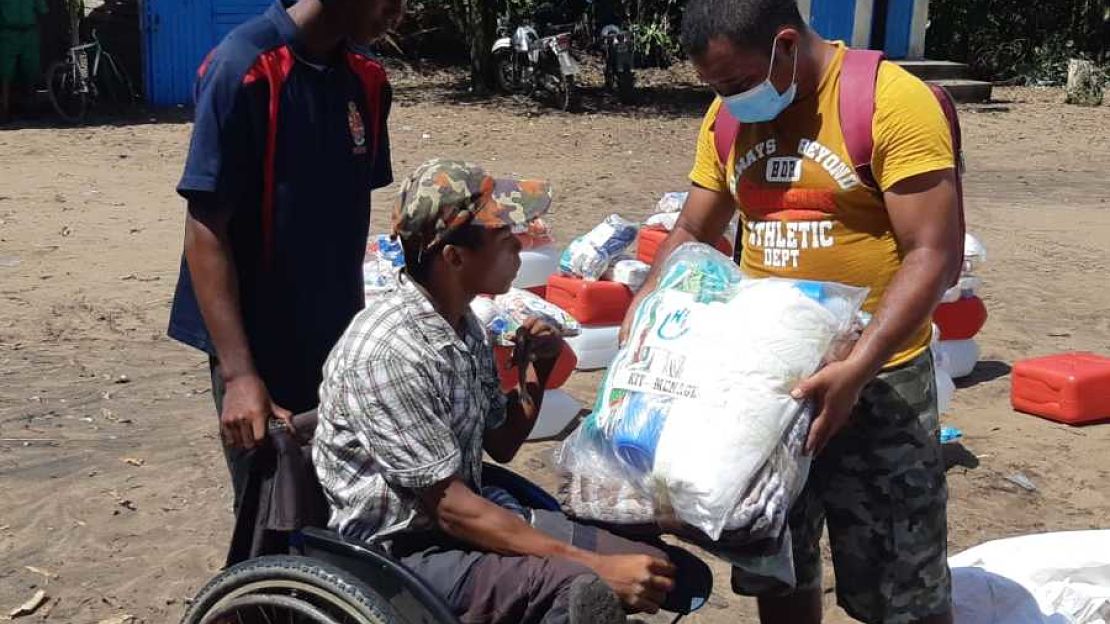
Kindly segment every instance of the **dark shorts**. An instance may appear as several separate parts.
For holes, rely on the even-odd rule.
[[[414,535],[398,538],[388,543],[387,548],[394,557],[420,577],[443,598],[464,624],[488,623],[523,624],[529,623],[562,624],[568,621],[567,594],[572,580],[581,577],[596,577],[593,571],[579,563],[558,559],[521,556],[505,556],[478,551],[460,542],[428,535]],[[530,510],[531,524],[537,529],[563,542],[600,554],[643,554],[665,559],[664,546],[626,539],[598,527],[574,522],[561,513],[543,510]]]
[[[799,589],[820,588],[822,575],[820,537],[827,524],[835,574],[838,603],[850,616],[867,623],[901,624],[948,612],[951,600],[951,585],[947,559],[947,489],[940,444],[934,366],[931,354],[927,352],[905,365],[884,372],[864,389],[849,426],[842,431],[815,460],[806,487],[790,513],[795,570]],[[733,574],[734,590],[746,593],[741,575]]]

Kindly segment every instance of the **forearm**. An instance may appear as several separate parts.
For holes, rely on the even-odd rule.
[[[189,216],[186,227],[185,254],[194,290],[203,319],[216,349],[224,379],[256,374],[241,313],[237,272],[233,254],[224,228],[207,225]]]
[[[553,557],[575,561],[591,568],[596,564],[597,555],[572,546],[553,538],[529,525],[523,518],[477,495],[458,479],[454,479],[443,491],[443,500],[438,506],[436,516],[439,527],[446,533],[483,551],[509,556]]]
[[[900,268],[887,288],[876,312],[849,357],[869,378],[878,373],[889,359],[932,315],[950,279],[951,263],[950,253],[942,249],[918,248],[907,253]]]
[[[555,364],[555,360],[543,360],[527,367],[524,391],[528,393],[530,401],[522,400],[519,387],[507,396],[506,419],[503,425],[487,434],[484,447],[494,460],[503,463],[511,462],[521,446],[531,433],[541,410],[547,383]]]

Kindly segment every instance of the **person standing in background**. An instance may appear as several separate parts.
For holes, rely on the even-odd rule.
[[[40,42],[38,23],[39,17],[46,14],[48,10],[45,0],[0,0],[0,124],[10,122],[11,114],[13,85],[18,84],[29,91],[39,79],[41,71]]]

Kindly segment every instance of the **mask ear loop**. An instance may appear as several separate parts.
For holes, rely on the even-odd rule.
[[[777,43],[780,38],[781,34],[776,36],[773,42],[771,59],[766,80],[773,83],[771,80],[773,72],[774,62],[777,52]],[[798,53],[797,46],[796,44],[793,56],[793,68],[791,84],[796,84],[798,60]]]

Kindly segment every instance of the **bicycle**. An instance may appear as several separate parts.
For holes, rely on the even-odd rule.
[[[118,112],[123,112],[135,102],[136,95],[130,81],[113,56],[103,48],[94,29],[91,34],[91,42],[71,46],[65,59],[52,64],[47,71],[47,83],[50,100],[55,110],[65,121],[76,124],[82,122],[90,109],[105,101],[111,102]]]

